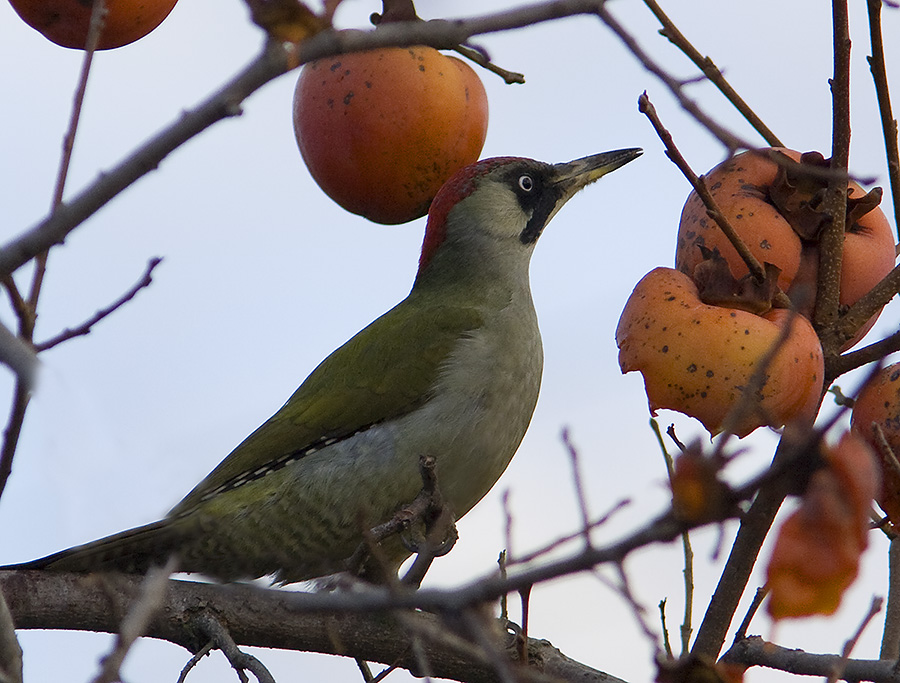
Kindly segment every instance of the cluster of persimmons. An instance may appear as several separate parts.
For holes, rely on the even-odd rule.
[[[827,162],[820,154],[773,149],[741,153],[716,167],[704,178],[712,199],[740,241],[729,239],[696,191],[689,196],[680,219],[674,268],[655,268],[640,281],[625,305],[616,333],[621,371],[641,371],[651,410],[667,407],[698,419],[713,436],[723,431],[742,437],[763,426],[811,425],[823,398],[824,352],[811,320],[815,310],[822,229],[828,221],[820,200],[827,185]],[[900,368],[899,364],[881,370],[861,391],[852,414],[852,429],[832,445],[818,439],[806,452],[813,465],[798,506],[781,525],[768,567],[769,611],[775,618],[834,612],[845,589],[854,581],[870,528],[873,499],[877,499],[892,524],[900,520],[900,468],[893,454],[900,452]],[[839,295],[840,306],[851,307],[894,269],[896,253],[892,230],[879,206],[880,188],[868,193],[849,180]],[[725,487],[718,482],[719,463],[704,457],[697,446],[688,447],[676,460],[672,484],[676,515],[697,520],[708,514]],[[859,342],[874,323],[877,313],[845,345],[844,351]],[[758,278],[737,247],[749,252],[765,272]]]

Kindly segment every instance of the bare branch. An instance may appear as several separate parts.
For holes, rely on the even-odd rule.
[[[794,673],[800,675],[828,677],[842,658],[838,654],[815,654],[796,649],[788,649],[754,636],[738,642],[722,656],[722,661],[748,666],[760,666]],[[871,681],[877,683],[896,683],[898,679],[894,660],[848,660],[842,675],[845,681]]]
[[[573,483],[581,517],[582,530],[582,534],[584,541],[586,547],[591,547],[591,541],[590,531],[592,527],[589,514],[585,492],[578,459],[578,452],[571,440],[568,428],[564,428],[561,435],[562,440],[569,456],[572,468]]]
[[[645,4],[657,18],[663,26],[660,33],[685,54],[703,73],[706,79],[713,83],[764,139],[769,146],[778,147],[785,147],[781,141],[739,95],[725,78],[720,70],[709,56],[703,56],[680,31],[663,11],[656,0],[644,0]]]
[[[241,584],[220,585],[169,580],[164,607],[152,621],[146,635],[199,651],[207,641],[198,634],[197,615],[214,604],[217,620],[227,625],[233,642],[241,645],[316,652],[355,657],[420,672],[420,663],[409,647],[410,628],[421,634],[440,634],[423,644],[432,676],[482,683],[497,682],[493,666],[470,645],[447,631],[438,615],[414,611],[395,612],[396,607],[371,609],[378,603],[384,606],[429,594],[452,596],[454,591],[423,590],[394,596],[384,587],[351,594],[338,593],[306,594]],[[18,628],[54,628],[114,632],[119,628],[114,614],[126,610],[140,584],[140,577],[116,574],[105,575],[102,581],[88,580],[82,575],[36,571],[0,572],[0,587],[8,596],[11,611]],[[545,641],[534,640],[529,643],[529,656],[543,668],[543,675],[532,669],[517,669],[524,681],[547,681],[547,676],[593,683],[624,683],[619,679],[569,659]],[[331,605],[354,608],[355,614],[342,614],[340,609],[327,613]]]
[[[900,239],[900,150],[898,150],[898,124],[893,115],[888,84],[882,34],[881,16],[882,0],[867,0],[870,35],[870,41],[872,53],[868,60],[875,86],[882,126],[894,210],[895,228],[898,232],[898,239]]]
[[[849,371],[879,360],[892,353],[900,350],[900,330],[887,337],[857,350],[835,357],[825,359],[825,386],[829,385],[836,378]]]
[[[900,266],[897,266],[887,275],[871,290],[852,305],[845,314],[834,320],[833,324],[820,329],[820,338],[827,357],[829,349],[838,349],[845,345],[868,320],[879,311],[900,292]]]
[[[815,306],[813,321],[817,330],[834,323],[839,316],[839,296],[847,203],[847,183],[834,176],[829,181],[823,204],[823,210],[830,218],[830,222],[825,225],[820,237]],[[832,171],[846,171],[848,167],[850,138],[850,44],[847,0],[832,0],[833,28],[834,74],[830,82],[832,94],[832,150],[830,165]],[[823,344],[826,357],[834,354],[836,350]]]
[[[152,282],[152,271],[163,261],[158,256],[150,259],[141,278],[124,294],[107,307],[99,310],[87,320],[74,328],[67,328],[55,336],[43,342],[35,344],[35,349],[39,352],[45,351],[73,338],[89,334],[95,325],[113,313],[134,298],[140,290],[149,286]]]
[[[669,74],[644,51],[637,42],[612,15],[607,12],[604,4],[598,12],[600,18],[619,38],[645,68],[656,76],[667,86],[681,106],[686,111],[692,116],[726,147],[729,156],[739,149],[753,149],[753,145],[725,128],[700,109],[696,102],[686,96],[681,82]]]

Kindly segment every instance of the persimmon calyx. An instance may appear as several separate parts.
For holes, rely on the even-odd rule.
[[[801,155],[799,165],[791,164],[779,165],[776,177],[768,191],[769,198],[801,239],[810,242],[817,242],[823,229],[832,219],[824,208],[824,198],[829,184],[824,174],[813,174],[805,171],[804,167],[813,167],[823,169],[830,169],[830,161],[818,152],[806,152]],[[883,193],[882,188],[877,187],[860,197],[848,197],[845,224],[845,232],[856,232],[860,230],[859,220],[880,205]]]
[[[704,260],[695,267],[693,279],[697,286],[700,300],[705,304],[740,309],[760,316],[773,309],[776,296],[779,292],[778,278],[782,270],[770,262],[764,262],[765,276],[761,281],[749,273],[739,278],[735,278],[726,259],[722,256],[717,248],[711,249],[698,244]]]

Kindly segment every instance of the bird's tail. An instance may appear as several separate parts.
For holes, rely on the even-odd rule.
[[[163,520],[121,532],[83,545],[73,547],[29,562],[0,566],[1,570],[37,569],[78,572],[115,571],[130,573],[144,573],[152,567],[165,564],[178,548],[181,535],[171,521]]]

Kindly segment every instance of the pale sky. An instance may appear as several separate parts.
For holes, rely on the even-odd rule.
[[[267,85],[245,103],[244,116],[221,123],[192,141],[83,225],[51,257],[36,336],[41,340],[83,320],[130,288],[152,256],[164,257],[151,287],[91,333],[45,354],[41,387],[30,408],[12,477],[0,504],[0,563],[23,561],[158,518],[281,404],[324,356],[406,295],[414,275],[425,219],[400,226],[379,226],[342,211],[313,184],[297,150],[290,124],[295,71]],[[511,86],[480,69],[492,109],[484,157],[517,154],[555,163],[614,148],[643,146],[644,156],[592,186],[566,206],[543,234],[532,264],[532,286],[545,346],[544,383],[532,426],[511,466],[492,492],[459,525],[460,541],[427,577],[430,584],[449,586],[492,572],[504,541],[503,491],[510,491],[514,552],[522,553],[576,530],[580,520],[560,431],[567,426],[578,448],[590,507],[596,516],[626,497],[633,502],[596,534],[597,542],[612,541],[655,515],[666,504],[665,469],[651,430],[641,378],[619,373],[613,336],[619,313],[633,286],[652,267],[672,264],[678,219],[689,189],[635,103],[645,89],[695,171],[704,172],[723,159],[723,147],[680,111],[662,84],[643,70],[598,19],[579,17],[477,39],[500,66],[525,73],[527,84]],[[253,57],[263,38],[239,0],[182,0],[160,28],[132,46],[96,55],[68,185],[71,196],[154,132],[211,93]],[[794,149],[830,151],[831,7],[811,0],[786,3],[666,3],[666,9],[703,54],[709,54],[770,127]],[[0,13],[0,89],[4,104],[0,140],[0,200],[3,242],[37,222],[47,211],[82,53],[52,45],[1,3]],[[651,649],[622,598],[595,576],[581,576],[534,589],[530,635],[550,640],[570,657],[634,682],[651,679]],[[782,645],[835,653],[863,617],[873,594],[885,594],[886,543],[874,533],[861,576],[834,618],[782,624],[775,635]],[[27,681],[89,681],[112,638],[103,634],[21,633]],[[883,148],[868,68],[864,3],[851,3],[854,51],[852,172],[887,183]],[[657,630],[656,604],[667,597],[674,640],[683,604],[681,544],[638,552],[626,563],[633,587]],[[254,650],[279,681],[359,679],[352,659]],[[697,72],[663,37],[643,4],[620,1],[608,6],[645,48],[680,78]],[[128,682],[175,681],[190,654],[175,645],[142,640],[125,664]],[[716,529],[695,533],[695,629],[717,580]],[[740,134],[762,144],[711,86],[699,83],[687,90],[707,111]],[[469,16],[516,6],[495,0],[420,1],[421,16]],[[749,449],[732,467],[735,480],[762,468],[771,456],[775,435],[762,431],[742,443]],[[192,683],[232,679],[224,657],[216,652],[188,676]],[[339,26],[362,26],[381,3],[346,0],[338,17]],[[663,427],[675,420],[682,441],[706,434],[696,421],[666,412],[659,416]],[[876,619],[859,644],[856,656],[875,659],[880,637]],[[897,302],[884,312],[868,340],[897,328]],[[887,39],[889,75],[900,83],[900,41]],[[900,12],[884,10],[885,35],[898,36]],[[748,683],[790,680],[787,676],[753,669]],[[772,625],[760,614],[750,631],[772,638]],[[841,378],[846,393],[854,391],[859,379]],[[5,396],[12,382],[2,370],[0,388]],[[735,525],[725,526],[726,549]]]

